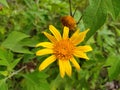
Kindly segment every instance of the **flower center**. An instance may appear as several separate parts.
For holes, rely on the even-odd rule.
[[[75,48],[72,42],[68,39],[64,40],[62,40],[57,42],[56,44],[55,42],[54,48],[53,48],[55,56],[59,59],[62,60],[68,60],[72,57],[74,49]]]

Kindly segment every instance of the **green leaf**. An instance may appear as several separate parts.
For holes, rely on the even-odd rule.
[[[8,0],[0,0],[0,4],[1,3],[7,7],[9,8],[7,1]]]
[[[7,59],[8,57],[8,52],[5,50],[0,49],[0,65],[9,66],[9,63]]]
[[[25,75],[22,76],[25,78],[25,79],[23,83],[24,84],[22,84],[24,89],[22,90],[50,90],[49,85],[46,80],[47,76],[47,75],[41,72],[35,72]]]
[[[106,7],[108,11],[112,14],[113,19],[116,19],[119,14],[120,10],[120,4],[119,6],[120,0],[105,0],[104,2],[106,3]]]
[[[10,66],[12,69],[18,64],[21,59],[22,58],[19,58],[15,60],[10,64]]]
[[[0,80],[0,90],[8,90],[7,83],[6,85],[5,79],[1,79],[3,80]]]
[[[23,40],[19,43],[25,46],[34,47],[35,47],[38,42],[39,44],[39,40],[38,40],[35,38],[27,38]]]
[[[21,59],[22,58],[15,59],[14,61],[13,54],[13,53],[9,51],[0,49],[0,65],[5,66],[6,66],[8,71],[12,71],[13,69],[18,63]]]
[[[0,59],[6,59],[6,51],[0,48]]]
[[[107,13],[105,6],[105,4],[104,0],[89,0],[91,1],[89,6],[88,6],[83,14],[83,20],[86,28],[89,28],[90,30],[87,35],[86,40],[87,41],[100,27],[104,24],[106,19]]]
[[[119,74],[120,76],[120,69],[119,71],[120,67],[120,55],[113,55],[111,56],[107,59],[106,66],[110,66],[108,69],[108,75],[110,79],[111,80],[115,79]]]
[[[10,72],[6,71],[0,71],[0,74],[4,76],[8,76],[8,73]]]
[[[60,77],[60,75],[58,75],[51,83],[50,87],[51,87],[51,90],[57,90],[58,88],[63,87],[65,86],[65,79],[63,79]],[[63,84],[63,86],[60,85]],[[63,83],[64,83],[64,84]]]
[[[21,44],[21,41],[25,38],[29,37],[29,36],[23,33],[16,31],[12,31],[14,32],[10,33],[6,40],[2,43],[2,46],[15,52],[21,53],[25,53],[32,54],[32,52],[31,52],[27,49],[24,47],[25,46]]]

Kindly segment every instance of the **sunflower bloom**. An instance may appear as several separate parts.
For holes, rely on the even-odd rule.
[[[60,73],[61,77],[64,77],[66,73],[69,76],[71,76],[72,72],[71,63],[72,63],[74,67],[78,70],[80,70],[80,67],[78,63],[75,59],[75,57],[87,59],[89,59],[86,54],[86,52],[90,51],[93,49],[88,45],[82,46],[78,46],[78,44],[82,42],[84,39],[86,35],[86,33],[90,30],[86,30],[83,32],[79,32],[79,30],[75,30],[77,31],[69,38],[69,29],[68,27],[64,27],[63,33],[62,37],[60,33],[54,26],[51,25],[50,24],[49,29],[53,35],[49,34],[46,32],[44,32],[44,35],[51,41],[49,42],[42,42],[37,44],[36,47],[42,46],[43,48],[44,46],[44,49],[38,50],[36,53],[37,56],[43,56],[41,55],[52,54],[47,58],[40,64],[39,69],[40,71],[46,68],[47,66],[56,61],[58,61]]]

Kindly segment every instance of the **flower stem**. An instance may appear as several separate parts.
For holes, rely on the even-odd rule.
[[[77,23],[78,25],[81,20],[83,16],[83,14],[78,21]]]
[[[22,70],[26,68],[26,66],[23,66],[22,68],[17,71],[16,71],[12,73],[7,77],[6,76],[5,81],[10,78],[22,71]]]
[[[74,13],[73,12],[73,17],[74,17],[78,7],[76,7]]]
[[[72,16],[72,11],[71,4],[71,0],[69,0],[69,4],[70,12],[70,16]]]

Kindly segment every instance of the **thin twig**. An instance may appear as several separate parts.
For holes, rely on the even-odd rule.
[[[73,17],[74,17],[78,7],[76,7],[74,13],[73,12]]]
[[[26,66],[23,66],[22,68],[17,71],[14,72],[7,77],[6,76],[5,81],[10,78],[22,71],[22,70],[26,68]]]
[[[69,0],[69,4],[70,12],[70,16],[72,16],[72,11],[71,4],[71,0]]]
[[[78,25],[81,20],[83,16],[83,14],[78,21],[77,23]]]

